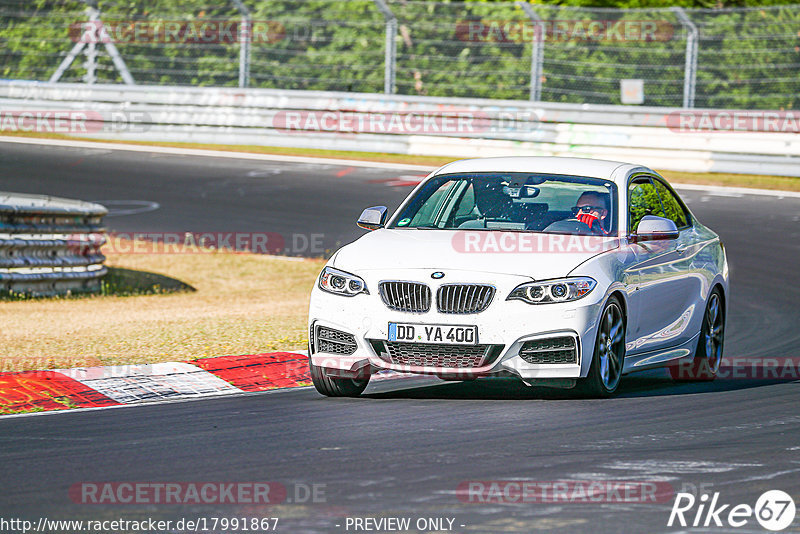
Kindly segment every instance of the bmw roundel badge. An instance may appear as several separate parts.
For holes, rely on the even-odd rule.
[[[442,272],[438,271],[437,272],[433,272],[431,275],[431,278],[436,279],[441,279],[446,275]]]

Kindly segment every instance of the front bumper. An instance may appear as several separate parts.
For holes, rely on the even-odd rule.
[[[569,303],[532,305],[517,300],[505,301],[512,289],[529,278],[504,275],[500,281],[496,276],[487,282],[498,288],[494,300],[485,311],[473,314],[453,314],[439,313],[434,305],[427,313],[411,313],[394,311],[387,308],[377,293],[377,280],[367,280],[368,287],[376,289],[371,293],[348,297],[330,294],[315,287],[311,298],[309,318],[310,356],[313,364],[335,374],[372,373],[382,369],[453,377],[500,376],[514,375],[526,380],[561,378],[575,379],[586,376],[594,349],[598,317],[604,303],[604,295],[598,288],[585,298]],[[447,325],[474,325],[478,327],[478,344],[487,346],[486,354],[479,364],[466,366],[412,365],[397,362],[387,356],[384,343],[387,339],[390,322]],[[573,339],[576,358],[568,363],[530,363],[542,360],[520,354],[527,341],[565,339]],[[352,335],[352,345],[343,351],[316,339],[316,333],[321,326]],[[429,284],[435,295],[435,284]],[[457,346],[450,345],[448,349],[457,350]]]

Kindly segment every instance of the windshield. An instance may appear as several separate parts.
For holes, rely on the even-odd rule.
[[[610,235],[615,233],[617,228],[616,205],[617,201],[616,186],[611,181],[586,177],[524,173],[462,173],[436,176],[424,184],[391,223],[389,228],[417,228],[518,231],[586,235]]]

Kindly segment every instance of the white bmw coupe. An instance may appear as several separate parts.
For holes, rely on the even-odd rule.
[[[419,184],[390,218],[385,207],[367,208],[357,222],[370,232],[336,252],[325,266],[311,294],[309,319],[309,363],[315,388],[326,396],[357,396],[363,392],[372,374],[384,369],[438,376],[450,380],[469,380],[481,377],[515,377],[529,384],[579,389],[585,395],[606,397],[615,394],[623,374],[680,363],[691,370],[682,378],[713,380],[722,357],[729,284],[726,254],[718,235],[699,222],[665,180],[650,168],[632,164],[573,158],[509,157],[457,161],[439,168]]]

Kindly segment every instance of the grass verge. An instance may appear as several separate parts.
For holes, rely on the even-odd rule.
[[[230,354],[245,354],[305,348],[307,343],[306,320],[310,290],[325,260],[287,258],[215,251],[195,254],[130,255],[108,254],[107,262],[117,280],[117,295],[38,299],[0,302],[0,346],[4,347],[0,361],[0,371],[64,368],[82,366],[132,364],[187,360]],[[164,285],[170,278],[197,290],[166,291]],[[160,291],[141,291],[141,274],[145,273],[145,279],[159,282]]]
[[[279,147],[272,147],[252,145],[233,145],[190,143],[108,140],[74,137],[56,134],[48,134],[24,132],[2,132],[7,136],[64,139],[150,146],[157,146],[250,153],[285,155],[369,161],[425,165],[436,167],[459,158],[443,156],[420,156],[384,153]],[[658,171],[671,182],[676,183],[711,185],[792,191],[800,191],[800,179],[792,177],[761,175],[711,173],[694,173],[675,171]]]

